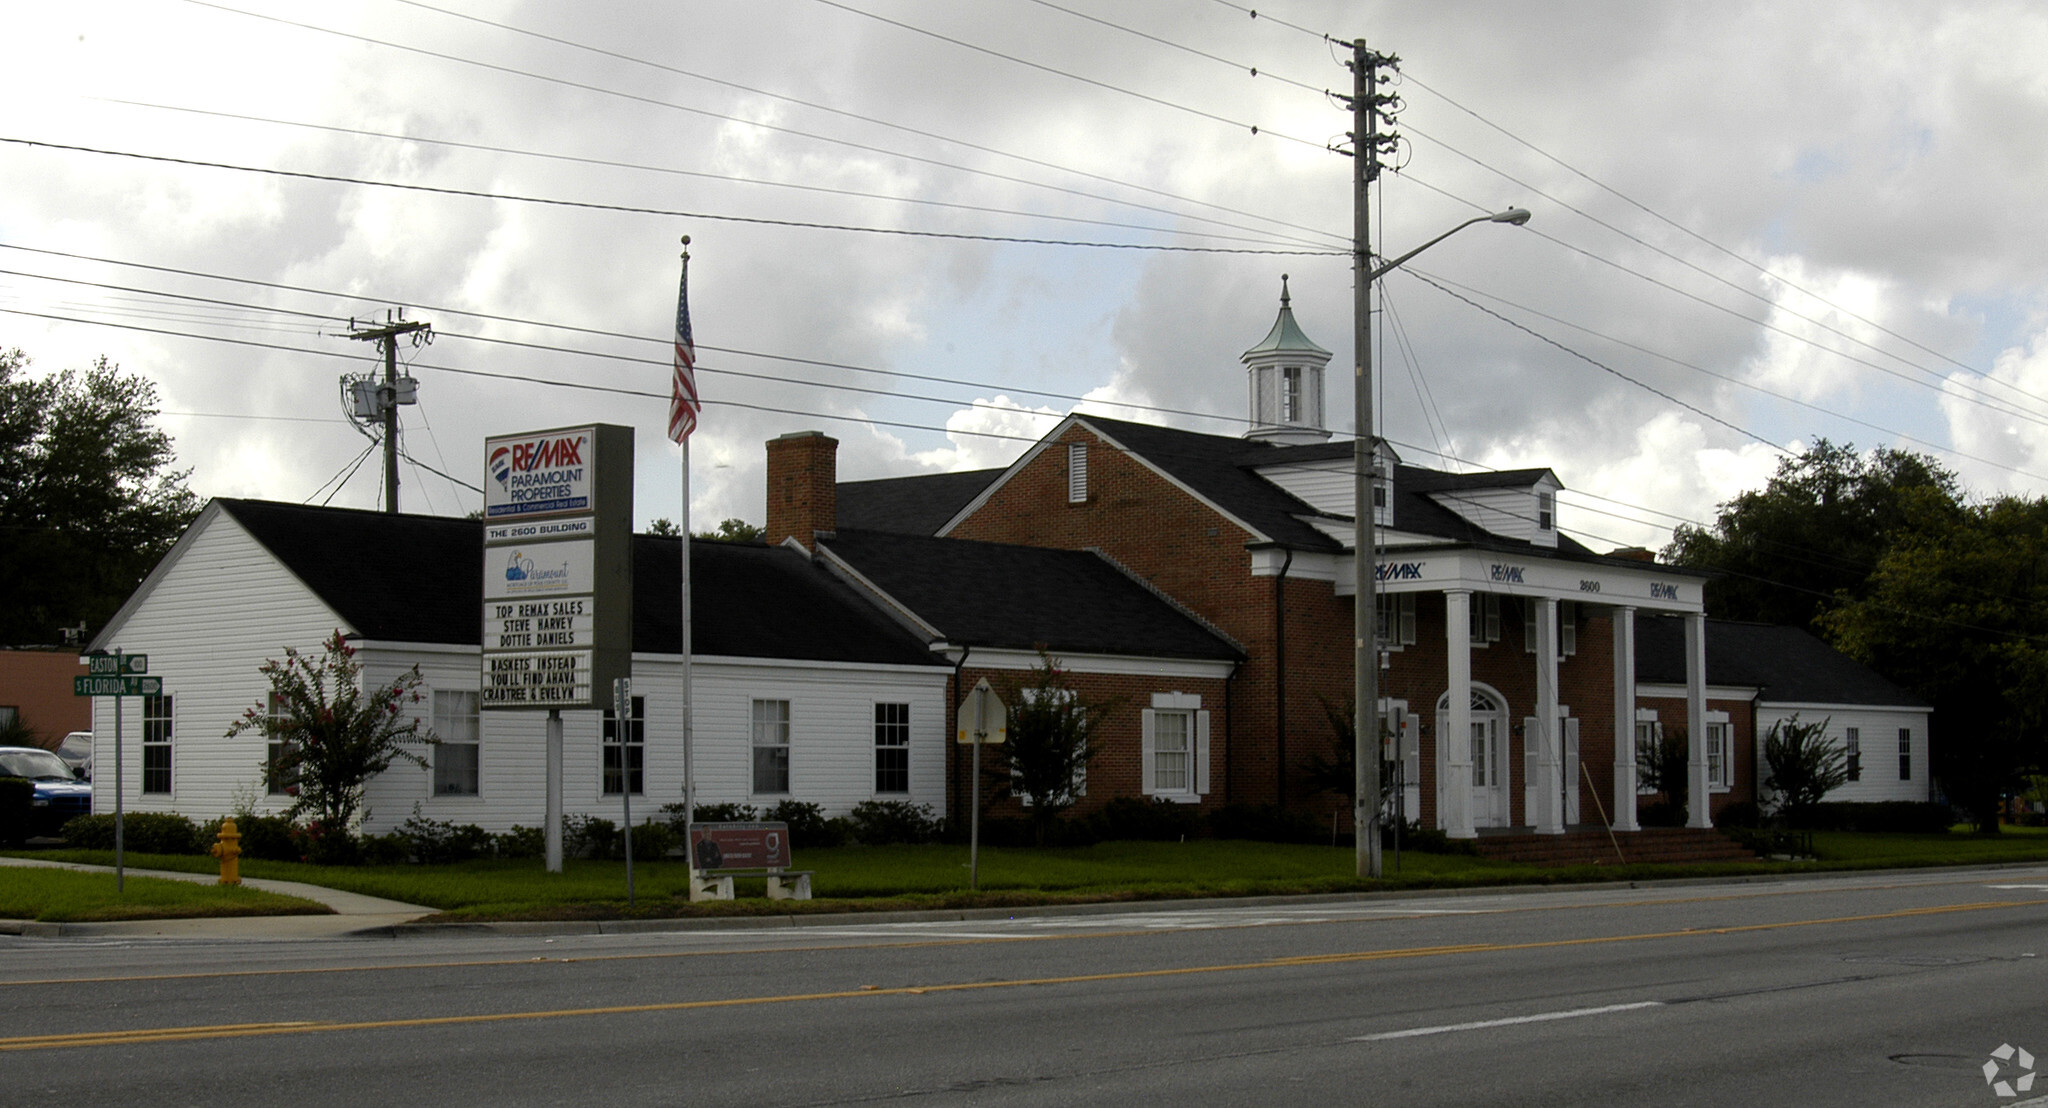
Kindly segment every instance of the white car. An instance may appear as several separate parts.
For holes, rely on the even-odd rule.
[[[54,752],[84,780],[90,781],[92,777],[93,747],[93,733],[89,731],[75,731],[67,734]]]

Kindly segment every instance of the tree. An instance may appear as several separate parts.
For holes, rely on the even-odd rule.
[[[1319,697],[1323,711],[1332,728],[1331,756],[1327,758],[1311,752],[1304,765],[1304,777],[1312,790],[1332,793],[1344,798],[1348,811],[1355,807],[1357,781],[1356,776],[1355,712],[1348,697],[1341,705],[1326,698]],[[1380,775],[1382,811],[1390,818],[1395,809],[1393,801],[1398,784],[1399,760],[1382,758]],[[1381,718],[1382,752],[1388,751],[1395,737],[1390,720],[1384,713]]]
[[[1951,513],[1928,511],[1880,561],[1861,594],[1847,598],[1821,621],[1837,648],[1889,676],[1935,705],[1932,771],[1952,801],[1963,807],[1981,832],[1997,833],[2000,797],[2021,787],[2024,776],[2048,766],[2048,500],[2006,497]]]
[[[1690,781],[1689,774],[1690,748],[1688,730],[1682,726],[1656,730],[1650,738],[1637,740],[1637,764],[1639,768],[1641,787],[1663,794],[1674,809],[1683,812],[1688,807]]]
[[[1709,616],[1813,628],[1817,616],[1839,595],[1860,596],[1870,571],[1901,537],[1935,517],[1961,513],[1962,505],[1956,476],[1925,455],[1881,447],[1866,459],[1851,446],[1820,439],[1804,453],[1783,459],[1764,489],[1743,493],[1720,506],[1713,527],[1680,526],[1663,554],[1667,562],[1724,574],[1706,587]]]
[[[64,628],[84,623],[89,634],[105,624],[196,515],[200,502],[184,485],[190,471],[170,471],[175,453],[171,438],[155,426],[157,399],[154,386],[101,358],[84,374],[69,370],[36,379],[28,374],[29,359],[19,350],[0,351],[0,644],[59,643]]]
[[[1001,753],[988,767],[995,779],[994,794],[1015,796],[1029,805],[1036,843],[1049,846],[1053,822],[1078,799],[1087,767],[1098,753],[1095,737],[1114,704],[1085,698],[1072,684],[1069,676],[1049,654],[1041,651],[1040,660],[1023,683],[1008,683],[1002,692],[1010,713],[1006,743],[994,749]]]
[[[276,755],[264,763],[267,772],[285,783],[294,800],[288,814],[293,819],[310,816],[308,827],[316,844],[316,861],[344,858],[350,827],[359,813],[367,781],[401,760],[425,768],[426,759],[408,747],[436,742],[430,730],[403,714],[404,706],[421,702],[421,677],[416,666],[379,688],[364,688],[361,663],[339,629],[323,645],[323,653],[316,659],[287,646],[284,661],[268,660],[259,670],[271,684],[266,700],[247,710],[227,731],[229,738],[253,729],[264,734]]]
[[[1774,723],[1767,733],[1764,746],[1766,774],[1763,784],[1777,796],[1777,811],[1792,827],[1803,827],[1825,795],[1849,780],[1844,751],[1824,737],[1830,719],[1802,724],[1796,715]]]
[[[766,536],[765,528],[752,525],[737,517],[730,517],[720,522],[714,530],[693,533],[692,538],[700,540],[735,542],[762,542]],[[673,521],[665,517],[654,520],[649,526],[648,534],[664,537],[679,537],[681,533],[680,527]]]

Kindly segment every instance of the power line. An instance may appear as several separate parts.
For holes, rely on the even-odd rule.
[[[1269,70],[1239,62],[1115,22],[1054,3],[1050,0],[1030,0],[1030,2],[1081,20],[1109,28],[1245,72],[1254,78],[1262,76],[1327,97],[1332,93],[1327,87],[1322,88],[1274,73]],[[408,3],[414,0],[399,0]]]
[[[1172,252],[1280,255],[1343,256],[1346,251],[1265,249],[1100,242],[901,229],[729,215],[493,192],[260,167],[58,143],[0,135],[0,142],[41,148],[298,179],[385,188],[433,194],[622,213],[817,230],[827,230],[936,239],[1035,245]]]
[[[1115,203],[1120,201],[1010,176],[832,136],[822,135],[618,90],[447,53],[338,30],[276,16],[243,10],[204,0],[184,0],[193,5],[304,30],[506,74],[659,107],[888,157],[1016,183],[1067,192]]]
[[[1168,100],[984,47],[904,22],[852,7],[837,0],[814,0],[816,3],[1015,64],[1130,97],[1175,111],[1249,131],[1254,137],[1263,134],[1319,149],[1327,149],[1327,143],[1293,136]]]
[[[1209,209],[1337,239],[1342,235],[1092,172],[939,133],[892,122],[819,102],[779,93],[558,36],[428,4],[418,0],[395,0],[395,2],[516,34],[763,97],[1004,158]],[[1011,177],[989,174],[1001,179],[1122,204],[1130,203]],[[947,163],[930,163],[981,175],[987,172]],[[789,132],[822,141],[840,141],[830,137],[795,131]],[[734,121],[757,125],[751,121],[733,117]],[[1165,212],[1145,205],[1129,205]]]

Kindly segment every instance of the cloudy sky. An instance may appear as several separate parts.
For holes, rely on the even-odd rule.
[[[435,327],[431,346],[403,350],[422,391],[404,415],[404,509],[455,515],[480,506],[480,473],[483,436],[600,419],[637,428],[638,520],[678,514],[678,455],[662,434],[680,235],[692,235],[691,295],[707,409],[693,445],[692,522],[762,517],[762,442],[786,431],[819,428],[839,438],[845,480],[1000,465],[1073,406],[1226,434],[1243,430],[1245,350],[1269,328],[1283,272],[1306,333],[1334,352],[1329,426],[1349,431],[1351,160],[1329,152],[1350,120],[1322,91],[1350,86],[1335,39],[1362,38],[1401,57],[1398,168],[1374,194],[1374,248],[1393,256],[1478,212],[1524,205],[1530,225],[1473,227],[1382,282],[1381,430],[1410,461],[1450,468],[1549,465],[1570,489],[1562,522],[1594,547],[1667,541],[1670,526],[1767,477],[1782,451],[1819,438],[1932,452],[1981,494],[2048,490],[2048,233],[2039,214],[2048,163],[2048,9],[2024,3],[1259,3],[1257,18],[1222,0],[679,0],[621,3],[74,0],[0,15],[0,348],[21,347],[44,373],[106,356],[153,381],[196,492],[373,507],[381,495],[370,440],[342,416],[339,380],[375,367],[348,324],[398,309]]]

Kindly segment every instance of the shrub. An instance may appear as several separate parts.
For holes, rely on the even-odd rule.
[[[697,823],[716,822],[755,822],[761,818],[757,809],[751,805],[736,803],[722,803],[709,805],[700,804],[695,807],[693,821]],[[684,827],[683,804],[677,802],[662,805],[658,812],[679,835]]]
[[[1760,807],[1754,802],[1744,801],[1727,804],[1712,816],[1716,827],[1727,829],[1742,829],[1757,828],[1763,826],[1763,819]]]
[[[1275,842],[1302,843],[1328,842],[1329,832],[1315,817],[1303,812],[1285,810],[1276,805],[1232,804],[1217,809],[1208,816],[1209,829],[1215,838]]]
[[[305,860],[319,865],[356,865],[362,861],[360,844],[354,835],[339,827],[333,827],[317,819],[306,824],[299,835]]]
[[[493,837],[493,850],[497,857],[509,859],[527,859],[545,856],[545,829],[514,825],[510,830]]]
[[[762,816],[765,821],[786,823],[792,848],[821,848],[837,846],[843,842],[846,822],[826,819],[820,806],[814,803],[785,800],[767,809]]]
[[[1409,821],[1401,827],[1400,848],[1404,851],[1435,854],[1477,855],[1477,847],[1472,840],[1450,838],[1442,829],[1421,826],[1420,821]],[[1383,838],[1383,848],[1391,848],[1393,844],[1390,826]]]
[[[1641,827],[1683,827],[1687,823],[1689,812],[1686,806],[1665,801],[1657,801],[1639,806],[1638,821]]]
[[[943,826],[930,806],[914,805],[906,801],[871,801],[856,804],[848,817],[853,838],[864,845],[887,845],[901,843],[924,843],[937,839]]]
[[[620,855],[619,832],[617,825],[608,819],[586,815],[565,815],[563,819],[562,846],[564,857],[587,858],[609,858]]]
[[[490,852],[493,840],[488,832],[474,824],[458,825],[421,816],[416,806],[414,813],[393,832],[403,841],[410,860],[417,864],[442,864],[468,860]]]
[[[32,820],[33,784],[23,777],[0,777],[0,845],[15,847],[21,845],[28,836]]]
[[[1777,795],[1778,813],[1794,827],[1809,827],[1816,808],[1828,792],[1846,783],[1848,775],[1844,749],[1826,739],[1827,717],[1817,723],[1802,724],[1796,714],[1773,725],[1765,737],[1764,754],[1767,770],[1762,784]]]
[[[633,828],[633,858],[638,861],[662,861],[671,851],[681,847],[681,834],[671,828],[669,824],[651,819]],[[623,855],[623,835],[616,854]]]
[[[1152,841],[1174,841],[1199,836],[1203,830],[1200,812],[1195,806],[1156,798],[1149,800],[1130,797],[1116,797],[1082,821],[1097,840]]]
[[[1812,811],[1809,821],[1814,829],[1860,832],[1899,832],[1929,834],[1945,833],[1955,821],[1955,812],[1946,805],[1935,802],[1892,801],[1888,802],[1828,802],[1817,805]]]
[[[233,818],[236,823],[242,857],[293,862],[304,860],[303,831],[284,816],[261,816],[244,812],[232,816],[213,820],[199,826],[198,833],[203,852],[209,851],[218,838],[220,828],[226,818]]]
[[[206,853],[212,843],[211,839],[202,840],[199,827],[187,818],[175,813],[127,813],[124,818],[123,843],[125,849],[143,853],[194,855]],[[68,845],[81,849],[112,850],[115,845],[114,817],[110,813],[76,817],[65,824],[63,833]]]
[[[383,835],[361,835],[358,840],[361,861],[366,864],[377,865],[392,865],[405,864],[414,860],[412,841],[401,832],[394,831]]]

